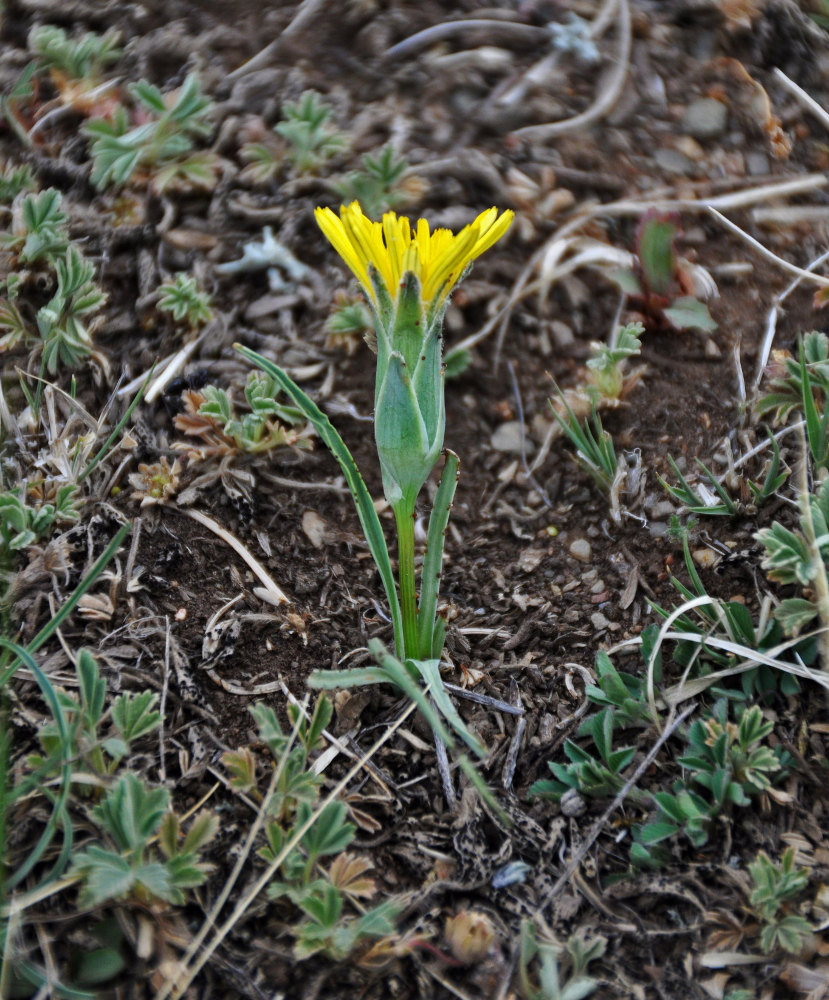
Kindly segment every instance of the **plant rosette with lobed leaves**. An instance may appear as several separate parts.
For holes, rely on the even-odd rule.
[[[357,278],[367,297],[376,330],[375,438],[381,469],[384,493],[394,514],[397,531],[399,594],[381,524],[357,466],[331,422],[283,370],[248,349],[239,348],[244,355],[274,377],[315,428],[339,462],[352,493],[366,538],[382,579],[391,610],[396,656],[392,656],[375,640],[369,646],[379,666],[362,670],[317,672],[310,680],[318,687],[342,687],[356,684],[393,683],[414,698],[442,740],[452,742],[432,704],[467,744],[480,754],[483,748],[466,728],[441,684],[438,666],[444,643],[445,623],[436,607],[443,552],[443,537],[454,492],[459,458],[449,451],[430,517],[419,598],[416,585],[414,520],[416,502],[443,449],[445,419],[442,323],[450,293],[463,278],[472,263],[506,233],[514,213],[490,208],[457,234],[445,229],[432,230],[423,218],[414,225],[388,211],[378,223],[364,215],[357,201],[341,207],[339,216],[327,208],[318,208],[315,215],[321,230]],[[430,698],[425,697],[420,680],[428,685]]]

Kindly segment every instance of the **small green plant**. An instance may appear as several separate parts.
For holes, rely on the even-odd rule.
[[[117,102],[109,93],[117,88],[117,81],[105,84],[102,79],[105,68],[120,57],[121,52],[117,46],[119,35],[113,29],[101,35],[92,32],[72,37],[57,25],[36,25],[29,33],[28,46],[34,57],[23,70],[15,83],[0,100],[0,112],[24,146],[33,146],[33,133],[40,123],[48,120],[49,114],[41,114],[43,101],[40,77],[47,72],[62,105],[71,107],[82,114],[99,113],[110,110]]]
[[[217,820],[205,812],[197,816],[182,839],[178,818],[168,811],[170,795],[166,788],[149,788],[134,774],[126,773],[116,779],[100,802],[89,810],[87,820],[94,830],[93,842],[75,856],[69,874],[78,876],[82,884],[81,905],[95,906],[128,896],[142,904],[156,899],[178,904],[184,901],[183,891],[204,881],[206,868],[198,860],[198,851],[216,833]],[[70,788],[87,797],[117,770],[133,743],[156,729],[161,718],[155,707],[157,695],[151,692],[123,693],[113,701],[110,714],[106,712],[107,687],[92,653],[82,649],[76,656],[78,696],[62,691],[53,692],[53,721],[38,732],[43,753],[28,755],[25,768],[6,798],[25,803],[34,790],[52,782],[62,786],[61,810],[71,801],[76,808],[81,798],[70,799]],[[60,819],[71,844],[71,820],[67,813]],[[26,868],[19,868],[7,886],[20,880]],[[162,857],[150,846],[158,834]],[[109,714],[109,733],[100,732]],[[70,861],[68,851],[63,863]]]
[[[335,799],[325,805],[291,851],[283,859],[267,890],[271,899],[287,899],[303,916],[293,928],[295,957],[300,961],[319,952],[336,961],[343,961],[361,942],[392,934],[398,907],[390,900],[355,917],[344,917],[345,901],[369,897],[375,893],[374,881],[365,876],[372,865],[346,852],[357,828],[347,820],[347,807]],[[324,778],[313,772],[311,758],[321,744],[322,732],[332,716],[332,705],[324,695],[318,698],[313,714],[307,717],[299,706],[287,706],[292,732],[285,732],[272,709],[259,703],[251,708],[262,741],[269,749],[276,764],[275,779],[265,797],[258,789],[255,758],[247,749],[226,753],[222,760],[230,775],[232,786],[262,801],[267,819],[265,827],[266,843],[257,853],[268,865],[275,863],[300,827],[306,826],[318,806]],[[334,858],[326,871],[321,865],[322,858]]]
[[[751,657],[753,653],[775,655],[782,670],[763,663],[754,668],[740,671],[741,690],[719,686],[712,689],[716,695],[730,699],[744,700],[755,695],[765,701],[778,692],[794,696],[800,689],[797,677],[785,670],[788,655],[810,665],[816,655],[815,644],[808,640],[798,644],[786,655],[777,649],[783,639],[783,631],[778,621],[769,614],[765,604],[757,623],[744,603],[737,601],[726,601],[714,598],[708,594],[694,562],[690,548],[687,528],[679,527],[677,533],[683,549],[685,567],[691,582],[690,589],[673,576],[670,581],[689,603],[703,596],[708,600],[693,609],[693,616],[684,613],[673,619],[677,631],[694,634],[700,638],[678,640],[674,646],[673,659],[686,671],[696,664],[696,675],[704,674],[712,665],[722,670],[734,666],[741,657]],[[651,607],[664,619],[674,613],[651,601]],[[711,640],[725,639],[727,647]]]
[[[290,164],[298,174],[316,173],[327,160],[346,147],[345,137],[332,125],[333,112],[317,92],[309,90],[302,94],[298,102],[286,102],[282,109],[283,118],[273,129],[287,144],[287,149],[282,149],[272,133],[265,133],[260,141],[244,143],[240,151],[241,158],[247,163],[242,176],[257,184],[267,184],[276,178],[283,163]]]
[[[27,194],[15,210],[11,232],[3,233],[0,241],[5,248],[15,252],[18,263],[30,265],[43,261],[52,262],[68,250],[69,238],[66,226],[67,218],[61,207],[62,196],[59,191],[50,188],[36,194]]]
[[[71,484],[63,485],[57,489],[54,503],[41,503],[29,506],[25,482],[17,491],[0,493],[0,565],[5,566],[11,553],[18,553],[49,536],[56,525],[77,522],[79,513],[75,498],[78,486]]]
[[[591,343],[591,356],[586,363],[589,381],[588,391],[597,403],[601,400],[617,400],[621,397],[626,386],[626,366],[630,358],[639,355],[641,351],[640,337],[645,331],[641,323],[637,322],[619,327],[613,346],[600,342]]]
[[[72,245],[64,257],[56,258],[57,290],[51,300],[38,311],[36,319],[40,337],[43,343],[43,361],[48,372],[54,375],[60,367],[76,368],[92,352],[92,332],[100,320],[98,313],[106,299],[106,294],[94,283],[95,267]]]
[[[43,777],[56,772],[62,746],[69,751],[80,770],[102,777],[111,776],[127,755],[132,743],[155,730],[161,721],[156,707],[159,697],[151,691],[121,693],[113,700],[109,716],[109,731],[105,734],[100,731],[105,720],[107,685],[100,673],[95,657],[86,649],[80,649],[76,657],[76,673],[78,680],[78,695],[58,691],[65,727],[54,722],[41,728],[38,734],[43,753],[30,755],[27,760],[28,767]]]
[[[759,943],[763,951],[768,954],[780,949],[793,954],[800,952],[807,938],[812,932],[811,926],[805,918],[791,911],[791,902],[802,893],[808,882],[808,870],[795,868],[795,848],[789,847],[784,851],[779,864],[775,864],[762,850],[748,868],[754,884],[750,894],[750,902],[754,912],[763,924]]]
[[[28,48],[37,58],[38,71],[49,70],[57,81],[84,80],[90,88],[99,83],[105,68],[119,59],[122,53],[118,46],[121,34],[112,28],[103,35],[91,32],[72,38],[60,27],[48,24],[35,26],[29,33]]]
[[[19,166],[7,161],[0,172],[0,204],[10,204],[19,194],[32,191],[36,186],[34,175],[28,164]]]
[[[587,974],[588,965],[603,956],[606,948],[606,938],[598,937],[588,940],[578,934],[573,934],[564,945],[541,935],[532,920],[524,919],[521,924],[518,975],[521,997],[525,1000],[581,1000],[593,994],[600,984],[598,980]],[[532,976],[531,965],[537,961],[537,980]],[[563,967],[568,974],[562,983]]]
[[[606,652],[600,650],[596,656],[597,685],[586,685],[585,694],[593,704],[613,709],[613,722],[623,728],[639,725],[648,725],[657,721],[652,716],[643,679],[624,672],[617,671]],[[642,633],[643,653],[644,660],[648,660],[657,628],[651,624]]]
[[[767,370],[771,377],[769,392],[758,401],[757,411],[760,416],[771,415],[775,424],[784,423],[794,411],[802,411],[805,397],[810,395],[817,408],[824,409],[829,395],[829,337],[821,331],[813,331],[803,334],[798,343],[798,357],[794,358],[788,352],[774,351],[774,360]]]
[[[339,182],[332,185],[334,191],[344,203],[359,202],[365,214],[372,218],[379,218],[384,212],[396,209],[408,203],[411,194],[402,186],[403,175],[409,167],[407,161],[396,153],[389,143],[376,155],[367,154],[363,157],[361,169],[349,173]]]
[[[178,324],[184,322],[192,330],[196,330],[210,322],[213,317],[211,297],[208,293],[200,290],[195,277],[179,271],[172,281],[164,282],[159,289],[158,309],[169,313]]]
[[[218,818],[206,812],[198,814],[183,837],[179,818],[169,810],[170,792],[164,787],[148,788],[135,774],[127,773],[116,781],[103,800],[90,811],[90,819],[101,837],[101,843],[90,844],[74,858],[70,873],[82,876],[80,903],[84,906],[98,906],[108,902],[130,898],[140,905],[159,901],[179,905],[185,902],[184,891],[204,883],[208,869],[199,859],[200,851],[214,836],[218,828]],[[158,848],[151,847],[157,838]]]
[[[766,428],[772,452],[762,483],[749,479],[748,484],[755,507],[760,508],[773,497],[782,486],[788,477],[788,469],[781,470],[781,457],[778,443],[774,435]]]
[[[335,294],[335,305],[326,322],[327,339],[326,346],[337,346],[344,345],[349,353],[356,349],[361,339],[370,339],[373,335],[373,323],[371,313],[364,299],[350,296],[340,292]]]
[[[630,857],[636,865],[651,866],[662,861],[662,853],[655,846],[681,833],[696,847],[705,846],[717,819],[736,806],[748,806],[754,798],[769,792],[773,779],[786,775],[791,760],[786,753],[766,746],[762,741],[772,732],[773,724],[764,720],[759,705],[744,709],[738,724],[728,720],[728,701],[720,699],[707,719],[694,721],[688,729],[686,753],[677,760],[688,772],[687,778],[675,781],[672,792],[655,792],[653,798],[660,810],[656,820],[636,829]],[[692,783],[702,787],[708,795],[700,794],[689,787]]]
[[[785,753],[773,751],[761,742],[773,731],[773,723],[764,720],[760,706],[753,706],[743,711],[738,724],[727,720],[728,702],[722,698],[716,704],[708,720],[696,720],[688,729],[688,752],[678,761],[692,772],[692,780],[706,788],[718,802],[730,802],[742,806],[749,805],[751,797],[764,793],[773,786],[770,776],[788,768],[789,760]]]
[[[48,189],[37,194],[26,195],[16,206],[12,231],[0,234],[0,243],[14,258],[2,282],[5,286],[6,297],[0,299],[0,331],[8,331],[0,339],[0,351],[12,349],[21,344],[41,343],[44,370],[53,375],[62,367],[77,368],[92,352],[92,335],[101,318],[99,313],[107,297],[94,281],[95,268],[69,240],[60,194],[56,189]],[[27,320],[21,305],[24,291],[35,297],[31,288],[35,275],[42,275],[50,272],[56,286],[54,293],[48,302],[35,310],[36,333]]]
[[[189,411],[176,417],[175,424],[178,429],[218,445],[218,450],[222,452],[221,441],[230,446],[228,450],[251,454],[261,453],[286,445],[304,448],[310,447],[310,440],[295,429],[303,423],[304,415],[300,409],[278,402],[281,388],[276,380],[267,374],[251,373],[245,388],[245,399],[250,412],[239,415],[230,394],[222,388],[209,385],[199,392],[192,392],[187,395],[185,404]]]
[[[760,415],[771,414],[775,423],[781,423],[788,419],[793,411],[802,412],[805,422],[807,439],[812,460],[818,469],[829,467],[829,337],[822,332],[813,331],[804,335],[799,342],[797,359],[783,355],[782,368],[772,379],[769,393],[760,399],[757,408]],[[782,364],[779,360],[776,365],[779,370]]]
[[[278,176],[281,160],[278,144],[271,134],[267,134],[262,142],[248,142],[241,147],[240,156],[246,165],[242,172],[241,177],[255,185],[263,185],[271,182]]]
[[[303,92],[298,102],[286,102],[282,109],[283,118],[275,127],[274,132],[286,142],[287,148],[283,147],[273,133],[265,131],[260,141],[247,142],[241,147],[240,156],[247,163],[242,176],[256,184],[268,184],[277,177],[284,163],[301,175],[317,173],[326,162],[347,147],[346,137],[333,125],[333,110],[316,91]]]
[[[739,507],[731,498],[723,486],[709,469],[697,458],[697,465],[705,474],[712,488],[711,490],[700,481],[692,486],[680,470],[673,458],[669,454],[668,461],[679,481],[679,486],[673,486],[661,477],[657,476],[660,483],[670,496],[681,503],[689,513],[701,515],[722,516],[734,516],[739,513]]]
[[[572,740],[567,740],[564,745],[564,751],[570,762],[566,765],[551,761],[547,764],[555,778],[536,781],[529,789],[529,796],[557,801],[571,788],[586,796],[601,798],[615,794],[625,785],[622,773],[632,761],[636,752],[636,747],[613,748],[614,712],[613,707],[607,707],[585,720],[579,730],[579,735],[590,737],[599,754],[599,760]]]
[[[78,802],[69,794],[84,765],[73,759],[69,724],[61,699],[49,677],[41,669],[33,655],[53,637],[84,595],[93,587],[126,538],[130,526],[124,525],[115,535],[66,600],[25,647],[7,638],[12,627],[4,576],[0,583],[0,816],[0,843],[4,847],[0,872],[0,903],[6,918],[0,924],[3,953],[3,985],[14,995],[32,996],[39,990],[67,996],[92,996],[69,988],[63,975],[57,980],[53,957],[47,958],[48,971],[9,930],[8,907],[12,890],[25,887],[14,899],[22,916],[41,892],[51,895],[74,884],[73,879],[58,883],[67,873],[77,835]],[[14,745],[19,729],[9,724],[10,690],[18,671],[26,670],[42,696],[42,705],[59,735],[56,746],[48,752],[41,766],[31,768]],[[78,954],[77,982],[86,981],[86,958],[99,962],[97,971],[107,978],[121,969],[114,950],[104,948]],[[9,834],[19,824],[27,824],[31,835],[14,838]],[[101,785],[96,774],[89,786]]]
[[[816,493],[800,497],[801,510],[798,530],[792,531],[776,521],[769,527],[760,530],[755,536],[765,550],[765,556],[761,564],[771,580],[786,585],[797,585],[803,589],[802,596],[788,597],[780,601],[774,613],[786,634],[796,635],[817,617],[826,620],[827,567],[829,563],[829,479],[825,479]]]
[[[558,390],[561,403],[566,412],[566,419],[553,407],[553,415],[567,437],[576,449],[576,460],[590,475],[599,488],[607,495],[618,489],[624,477],[626,469],[623,459],[617,456],[611,435],[602,427],[601,419],[594,405],[589,421],[579,419],[562,392]]]
[[[333,111],[316,91],[310,90],[303,93],[297,102],[284,102],[282,109],[283,118],[274,130],[289,143],[289,149],[286,156],[299,174],[314,172],[327,160],[345,147],[345,137],[332,125]]]
[[[129,111],[122,105],[117,106],[109,118],[93,118],[84,125],[84,132],[92,141],[93,168],[91,181],[99,190],[112,186],[118,188],[137,178],[148,181],[155,192],[160,194],[175,184],[187,187],[211,188],[215,183],[218,164],[215,155],[194,150],[195,141],[207,137],[211,131],[210,118],[213,103],[201,93],[199,77],[190,73],[177,93],[165,95],[155,86],[144,80],[130,86],[129,91],[138,108],[142,123],[131,127]]]
[[[489,209],[456,236],[445,229],[430,233],[426,220],[418,221],[413,238],[410,222],[387,212],[382,224],[367,219],[357,203],[341,207],[339,218],[329,209],[318,209],[316,215],[320,228],[360,282],[368,298],[376,330],[375,437],[385,495],[394,515],[397,532],[399,592],[381,523],[363,479],[347,447],[327,417],[281,368],[242,346],[241,353],[275,379],[311,423],[337,459],[348,484],[389,602],[396,654],[388,654],[376,639],[369,644],[379,667],[338,672],[338,686],[389,682],[405,690],[424,710],[438,704],[427,714],[430,721],[442,718],[478,754],[484,750],[456,712],[440,678],[439,664],[444,645],[446,623],[437,606],[445,534],[458,471],[458,457],[447,451],[442,479],[437,489],[429,523],[418,592],[415,569],[415,517],[418,497],[442,453],[445,425],[445,411],[441,329],[450,291],[466,272],[468,265],[501,237],[510,225],[512,213]]]
[[[634,269],[616,272],[611,276],[628,296],[631,305],[640,312],[646,329],[698,329],[712,332],[717,326],[706,306],[697,296],[695,285],[700,283],[701,269],[695,269],[678,255],[675,245],[680,229],[677,216],[652,209],[644,215],[638,229],[636,241],[636,260]],[[714,287],[709,277],[704,290],[710,293]]]

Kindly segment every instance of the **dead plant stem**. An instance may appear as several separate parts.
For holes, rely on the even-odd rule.
[[[157,994],[156,1000],[165,1000],[169,997],[178,1000],[183,996],[196,976],[275,874],[284,861],[328,805],[341,793],[369,759],[394,735],[404,722],[417,708],[413,701],[396,721],[348,771],[306,821],[294,833],[261,875],[243,895],[226,921],[218,928],[212,940],[203,947],[194,962],[196,948],[191,944],[181,975],[174,981],[169,981]],[[297,725],[301,717],[301,713],[297,714]]]
[[[568,884],[586,855],[605,827],[609,819],[622,803],[630,791],[651,765],[662,747],[682,723],[697,708],[695,703],[686,708],[678,715],[672,710],[668,723],[648,753],[639,764],[610,804],[591,827],[579,848],[568,863],[565,869],[553,885],[542,898],[534,913],[534,919],[540,918],[544,910],[552,901]],[[505,1000],[515,968],[518,956],[515,952],[499,983],[495,1000]]]

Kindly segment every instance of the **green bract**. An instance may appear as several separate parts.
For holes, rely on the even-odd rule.
[[[402,277],[396,303],[392,301],[377,273],[372,268],[372,281],[379,301],[375,313],[377,337],[377,368],[375,386],[375,436],[383,477],[384,491],[395,512],[400,504],[411,515],[418,494],[435,465],[442,449],[445,427],[444,380],[442,369],[442,343],[441,328],[444,309],[431,310],[428,316],[421,297],[421,283],[413,272],[406,272]]]

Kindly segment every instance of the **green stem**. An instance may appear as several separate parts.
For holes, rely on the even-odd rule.
[[[419,655],[416,588],[414,558],[415,552],[415,528],[414,505],[410,505],[404,500],[394,508],[396,522],[398,543],[398,572],[403,633],[403,642],[406,658],[418,659]]]

